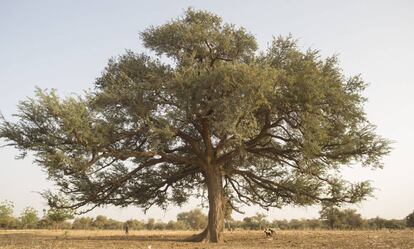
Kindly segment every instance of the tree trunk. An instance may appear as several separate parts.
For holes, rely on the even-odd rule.
[[[220,170],[214,167],[207,177],[208,196],[209,202],[208,227],[209,233],[210,239],[209,237],[210,242],[223,242],[224,218],[224,202],[223,193],[222,176]]]
[[[207,184],[209,205],[208,221],[208,225],[206,229],[201,233],[194,236],[189,239],[193,241],[204,242],[209,242],[218,243],[223,242],[224,218],[224,208],[225,202],[223,193],[222,176],[220,171],[218,168],[210,167],[205,173],[206,180]]]

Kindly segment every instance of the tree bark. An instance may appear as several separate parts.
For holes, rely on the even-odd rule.
[[[222,176],[220,170],[217,168],[212,168],[211,172],[207,173],[207,182],[209,205],[208,223],[209,237],[210,235],[209,241],[218,243],[223,241],[224,219],[224,202],[223,193]]]
[[[225,203],[223,191],[223,186],[222,177],[221,173],[219,169],[214,167],[210,167],[206,170],[205,174],[208,192],[209,207],[208,220],[208,227],[199,234],[198,234],[188,239],[192,241],[203,242],[207,242],[218,243],[223,242],[224,218],[224,207]]]

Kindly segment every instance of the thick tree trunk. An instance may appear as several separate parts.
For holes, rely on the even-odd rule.
[[[210,167],[205,173],[207,185],[208,193],[209,206],[208,221],[208,225],[206,229],[201,233],[194,236],[189,239],[193,241],[204,242],[209,242],[218,243],[223,242],[224,218],[224,209],[225,201],[223,193],[222,176],[220,170],[216,168]]]
[[[208,226],[210,239],[209,237],[210,242],[223,242],[224,218],[224,203],[223,192],[222,177],[221,173],[219,169],[214,169],[208,174],[207,179],[208,195],[209,203]]]

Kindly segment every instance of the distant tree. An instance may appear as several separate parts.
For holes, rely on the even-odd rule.
[[[105,229],[105,226],[106,228],[108,222],[108,218],[107,217],[102,215],[97,215],[99,216],[96,216],[92,224],[93,224],[93,227],[100,229]]]
[[[155,225],[155,219],[153,218],[149,218],[145,226],[146,229],[149,230],[153,230]]]
[[[169,230],[186,230],[190,229],[190,228],[187,222],[181,221],[169,221],[166,226],[166,229]]]
[[[16,220],[13,215],[13,210],[14,206],[12,202],[6,201],[2,201],[4,202],[0,202],[0,228],[6,229],[10,229],[15,227],[16,225]]]
[[[283,230],[285,230],[290,229],[289,224],[289,222],[285,219],[283,220],[273,220],[271,224],[273,226],[271,227],[277,228]]]
[[[367,220],[368,227],[371,229],[380,229],[385,228],[385,224],[386,220],[381,218],[378,215],[377,217],[370,219]]]
[[[306,226],[306,222],[305,224],[304,220],[295,219],[291,219],[288,224],[289,228],[289,229],[300,230],[305,228]]]
[[[321,211],[320,212],[320,219],[323,220],[323,221],[329,229],[333,229],[338,228],[341,226],[342,222],[342,215],[340,209],[336,207],[331,205],[326,205],[328,206],[323,206]]]
[[[52,228],[52,224],[51,223],[47,218],[48,217],[44,216],[38,221],[37,226],[37,228],[42,229],[48,229]]]
[[[108,219],[106,225],[105,224],[104,229],[111,230],[120,230],[124,228],[124,222],[122,222],[112,219]]]
[[[36,228],[38,224],[37,223],[39,222],[38,211],[32,207],[26,207],[22,212],[20,216],[20,220],[21,226],[23,229],[32,229]]]
[[[387,220],[386,225],[387,228],[390,229],[404,229],[408,226],[407,225],[405,220],[391,219],[392,220]]]
[[[78,217],[80,218],[75,218],[72,224],[72,228],[75,229],[79,229],[84,230],[91,229],[93,226],[93,218],[89,217]]]
[[[144,222],[138,220],[132,219],[127,221],[126,222],[126,223],[130,230],[141,230],[145,228],[145,226]]]
[[[271,224],[266,220],[266,215],[265,215],[261,213],[257,213],[253,216],[249,217],[245,217],[243,220],[243,227],[244,229],[257,230],[265,228],[263,227],[267,227]]]
[[[261,230],[268,226],[269,222],[266,219],[267,216],[265,214],[261,213],[256,213],[256,215],[252,217],[255,222],[259,225],[259,229]]]
[[[241,220],[233,220],[232,223],[234,229],[244,228],[243,227],[243,221]]]
[[[243,219],[242,228],[245,229],[253,230],[254,229],[258,229],[259,226],[252,217],[244,217]]]
[[[72,228],[72,223],[69,221],[65,221],[63,222],[58,225],[58,229],[65,230],[73,229]],[[67,231],[64,232],[67,233]]]
[[[364,223],[364,221],[360,214],[358,214],[356,210],[352,209],[346,209],[342,211],[343,213],[343,227],[349,229],[359,229],[363,227]]]
[[[50,208],[51,209],[47,210],[45,217],[46,219],[53,228],[56,229],[62,228],[62,226],[65,222],[66,220],[71,219],[74,217],[73,212],[70,210],[66,209]]]
[[[357,229],[363,227],[364,221],[361,216],[361,215],[357,213],[355,209],[349,209],[341,210],[334,206],[326,206],[321,209],[320,215],[320,219],[326,224],[328,228],[333,229]]]
[[[317,219],[292,219],[290,220],[273,220],[271,224],[272,227],[277,228],[282,230],[293,229],[318,229],[322,228],[321,220]]]
[[[409,224],[406,224],[406,221],[402,220],[397,220],[393,219],[389,220],[376,216],[378,217],[371,219],[367,220],[368,227],[371,229],[403,229]]]
[[[307,219],[306,221],[305,219],[306,227],[306,228],[314,230],[314,229],[318,229],[322,227],[321,222],[319,219]]]
[[[167,224],[160,220],[157,220],[154,225],[154,230],[165,230],[167,225]]]
[[[97,215],[99,216],[96,216],[92,223],[92,227],[104,230],[104,229],[109,230],[119,230],[124,228],[124,222],[122,222],[112,219],[105,217],[107,216],[101,215]]]
[[[197,194],[196,189],[207,189],[209,209],[207,228],[193,240],[223,242],[224,209],[228,201],[235,209],[238,203],[253,204],[266,208],[288,205],[307,206],[325,201],[356,203],[367,197],[373,191],[368,182],[348,183],[337,173],[340,167],[356,162],[377,168],[381,165],[380,160],[389,150],[388,141],[376,135],[374,127],[367,119],[363,107],[365,99],[361,94],[366,85],[360,77],[345,77],[334,56],[323,59],[316,50],[302,51],[291,37],[275,39],[265,51],[259,51],[255,37],[244,29],[223,22],[219,16],[208,12],[188,9],[183,16],[158,27],[150,27],[140,34],[145,47],[157,54],[157,58],[129,52],[117,59],[111,60],[101,77],[96,80],[94,90],[84,96],[76,96],[60,99],[56,93],[38,90],[35,97],[19,103],[15,122],[0,120],[0,137],[9,145],[21,150],[23,155],[32,151],[37,164],[43,167],[60,191],[73,202],[69,205],[61,204],[50,191],[43,195],[56,207],[84,208],[84,212],[94,207],[111,204],[118,206],[136,205],[146,209],[154,205],[166,208],[169,203],[181,205]],[[170,58],[171,64],[161,63],[162,56]]]
[[[181,221],[187,223],[190,228],[195,230],[204,229],[207,224],[207,216],[203,213],[202,213],[201,209],[193,209],[192,211],[179,213],[177,216],[177,221]]]
[[[231,231],[235,229],[233,222],[234,224],[234,219],[232,217],[233,208],[232,207],[230,204],[230,202],[226,202],[226,204],[224,210],[224,223],[225,221],[224,227]]]
[[[406,222],[406,226],[410,228],[414,228],[414,211],[411,213],[405,218]]]

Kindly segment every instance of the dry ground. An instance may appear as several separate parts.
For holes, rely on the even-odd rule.
[[[125,236],[122,231],[90,231],[72,230],[64,231],[60,230],[56,231],[42,230],[10,230],[8,231],[0,231],[0,249],[11,249],[23,248],[56,249],[141,249],[167,249],[174,248],[178,249],[187,248],[197,249],[210,248],[227,248],[231,249],[240,248],[258,248],[262,249],[271,248],[344,248],[356,249],[361,248],[367,249],[376,248],[403,248],[414,249],[414,230],[392,231],[383,230],[379,231],[277,231],[273,238],[266,238],[263,232],[259,231],[245,231],[225,232],[225,238],[226,242],[222,244],[208,244],[184,242],[181,240],[195,232],[188,231],[132,231],[129,236]]]

